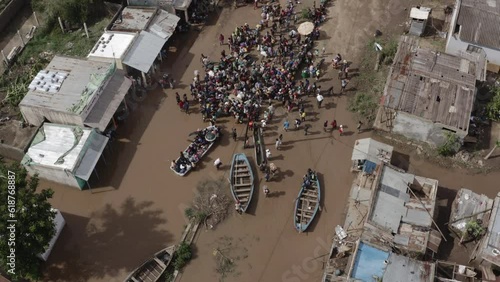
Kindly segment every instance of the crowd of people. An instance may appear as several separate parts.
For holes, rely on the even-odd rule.
[[[301,96],[307,94],[314,94],[319,87],[307,80],[297,83],[294,76],[302,65],[311,74],[317,75],[317,62],[321,62],[319,52],[313,52],[314,41],[319,38],[319,24],[324,21],[325,7],[312,8],[309,16],[315,27],[311,33],[305,36],[299,34],[292,24],[297,22],[295,7],[293,3],[288,3],[287,7],[282,7],[277,3],[262,6],[261,23],[252,28],[248,23],[235,28],[234,32],[227,38],[228,53],[223,50],[219,61],[215,62],[202,54],[201,61],[205,69],[204,77],[196,70],[190,87],[192,96],[200,102],[200,109],[204,120],[210,120],[215,122],[218,117],[225,116],[233,116],[238,123],[248,122],[252,124],[259,122],[262,107],[266,102],[279,101],[290,111],[296,107],[300,108]],[[268,119],[272,116],[273,109],[271,105],[263,116]],[[249,53],[256,49],[262,60],[258,60]],[[186,101],[178,99],[179,106],[186,111]],[[224,44],[225,37],[221,34],[219,38],[219,43]]]

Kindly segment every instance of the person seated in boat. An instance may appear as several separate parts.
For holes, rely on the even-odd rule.
[[[259,168],[261,172],[265,172],[267,167],[265,162],[262,162],[259,167]]]
[[[179,169],[179,171],[178,172],[182,174],[186,172],[187,166],[183,164],[180,164]]]
[[[170,168],[175,170],[176,168],[176,162],[174,159],[171,163]]]

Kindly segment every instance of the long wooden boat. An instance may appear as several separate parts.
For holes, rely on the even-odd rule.
[[[320,205],[321,193],[320,184],[316,172],[312,171],[307,174],[308,183],[309,181],[308,186],[305,179],[303,183],[300,191],[296,200],[294,215],[294,227],[300,232],[306,231],[316,215],[319,209]]]
[[[257,165],[258,166],[259,166],[264,162],[266,161],[265,146],[264,141],[262,135],[262,130],[260,127],[256,127],[253,132],[254,134],[254,150],[255,158]]]
[[[154,282],[158,281],[167,268],[171,261],[177,246],[172,245],[155,253],[153,257],[149,259],[140,266],[131,272],[124,282]]]
[[[241,212],[246,212],[252,198],[254,190],[254,176],[249,162],[245,154],[241,153],[233,154],[233,157],[230,172],[231,192],[235,202],[239,202],[241,207]]]
[[[195,139],[182,153],[184,157],[178,157],[175,162],[169,168],[176,174],[180,176],[184,176],[195,167],[195,166],[211,148],[219,138],[220,134],[219,128],[215,126],[210,126],[206,128],[195,132],[189,135],[195,135]]]

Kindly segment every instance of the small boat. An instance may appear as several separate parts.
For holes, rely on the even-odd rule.
[[[177,246],[173,245],[168,247],[157,252],[153,257],[149,259],[140,266],[131,272],[124,282],[154,282],[158,281],[167,268],[171,261]]]
[[[262,128],[258,127],[254,129],[254,143],[255,159],[257,163],[257,166],[259,166],[264,162],[266,161],[266,155],[265,150],[264,141],[262,137]]]
[[[245,154],[241,153],[233,155],[232,163],[230,171],[230,176],[231,192],[235,202],[239,203],[241,212],[246,212],[247,209],[251,201],[254,189],[254,178],[252,170],[249,162]]]
[[[318,211],[320,206],[320,202],[321,192],[319,181],[316,172],[309,170],[305,178],[300,191],[296,200],[295,210],[294,215],[294,225],[296,229],[300,232],[306,231],[316,215]]]
[[[189,135],[195,137],[194,141],[182,152],[182,156],[176,159],[176,161],[172,163],[170,169],[176,174],[180,176],[185,176],[189,171],[193,169],[200,160],[210,149],[216,142],[220,135],[220,131],[218,127],[214,126],[210,126],[206,128],[192,133]]]

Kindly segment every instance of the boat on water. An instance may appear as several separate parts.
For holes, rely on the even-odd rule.
[[[264,162],[266,161],[266,156],[264,142],[262,135],[262,129],[260,128],[255,128],[253,132],[254,142],[254,148],[255,158],[257,165],[258,166],[259,166]]]
[[[319,181],[317,175],[317,173],[309,169],[307,174],[305,176],[300,191],[296,200],[294,215],[294,226],[299,232],[303,232],[307,230],[317,213],[320,207],[321,190]]]
[[[180,176],[185,176],[188,172],[192,170],[201,159],[210,149],[215,143],[218,139],[220,135],[220,129],[216,126],[210,126],[206,128],[192,133],[191,132],[190,136],[194,136],[194,140],[192,142],[185,150],[181,152],[180,156],[176,160],[171,163],[170,169],[175,173]]]
[[[153,257],[149,259],[140,266],[131,272],[124,282],[154,282],[158,281],[167,268],[171,261],[173,257],[174,253],[176,249],[176,245],[172,245],[159,251],[160,252],[155,253]]]
[[[246,211],[251,201],[253,195],[254,189],[254,176],[249,162],[245,154],[241,153],[233,154],[233,157],[230,172],[230,186],[232,195],[236,203],[239,203],[241,213],[246,212]]]

